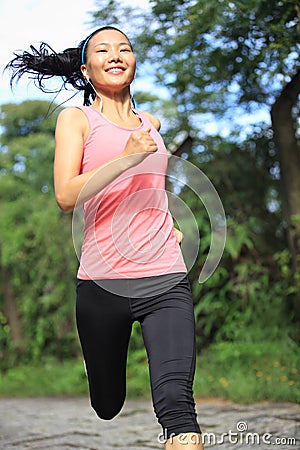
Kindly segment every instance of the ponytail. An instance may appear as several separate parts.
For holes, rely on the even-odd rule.
[[[48,44],[42,42],[38,48],[30,45],[30,51],[25,51],[21,53],[15,53],[15,58],[10,61],[5,68],[12,72],[10,82],[11,88],[14,82],[18,82],[21,77],[25,74],[29,74],[29,78],[33,79],[36,85],[42,92],[49,93],[57,93],[64,89],[68,89],[68,84],[79,91],[84,91],[84,105],[90,105],[90,95],[94,100],[95,94],[91,86],[87,84],[80,70],[81,60],[81,47],[69,48],[60,53],[55,52]],[[62,85],[58,88],[47,88],[44,81],[53,77],[60,77],[62,80]]]

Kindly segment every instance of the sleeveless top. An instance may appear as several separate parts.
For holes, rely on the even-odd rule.
[[[84,232],[77,278],[83,280],[90,279],[95,280],[151,277],[165,274],[186,273],[186,268],[173,226],[173,220],[168,207],[168,200],[165,188],[165,178],[168,160],[168,155],[161,136],[142,112],[134,110],[141,120],[140,127],[133,129],[127,129],[112,123],[93,107],[77,107],[83,111],[89,122],[89,134],[84,146],[84,150],[80,173],[88,172],[106,163],[124,150],[127,140],[133,131],[151,128],[150,134],[158,146],[157,152],[151,154],[136,166],[126,170],[98,193],[83,204],[84,218]]]

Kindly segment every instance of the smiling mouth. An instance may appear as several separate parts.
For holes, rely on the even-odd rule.
[[[106,72],[116,74],[123,73],[125,69],[120,67],[113,67],[108,69],[107,68]]]

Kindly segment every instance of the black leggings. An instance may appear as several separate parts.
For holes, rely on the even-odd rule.
[[[133,322],[137,320],[140,322],[149,363],[152,398],[155,412],[167,438],[181,433],[192,432],[201,433],[196,417],[192,388],[195,369],[195,329],[193,304],[188,278],[182,278],[166,292],[142,298],[135,298],[117,295],[106,290],[91,280],[78,280],[76,314],[78,331],[86,366],[90,391],[91,405],[101,419],[111,419],[122,409],[126,393],[126,366],[128,345]]]

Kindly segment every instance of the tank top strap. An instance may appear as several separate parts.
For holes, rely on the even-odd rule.
[[[78,106],[76,105],[75,107],[81,110],[86,116],[89,122],[91,130],[93,128],[94,128],[95,123],[101,121],[105,122],[104,118],[99,114],[96,110],[89,106]]]
[[[133,110],[135,113],[136,114],[141,118],[145,126],[150,127],[150,128],[153,127],[153,126],[146,114],[144,114],[141,110],[137,109],[133,109]]]

